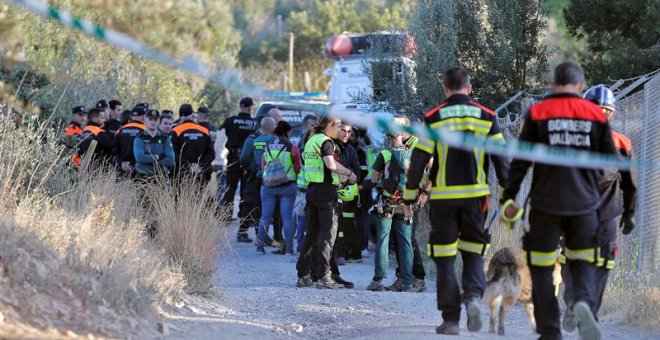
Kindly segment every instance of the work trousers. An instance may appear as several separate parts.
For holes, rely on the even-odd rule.
[[[430,212],[431,230],[427,247],[427,253],[435,262],[437,269],[436,279],[437,285],[437,308],[441,311],[443,321],[459,322],[462,301],[466,302],[474,298],[481,298],[485,285],[484,261],[483,256],[489,247],[490,237],[484,229],[485,213],[481,211],[481,199],[474,199],[459,205],[450,205],[440,200],[430,200]],[[460,251],[463,262],[462,282],[463,292],[462,298],[456,280],[454,264],[458,251]]]
[[[336,200],[326,201],[319,200],[307,194],[307,204],[305,212],[306,228],[301,252],[296,266],[299,278],[311,274],[314,281],[326,277],[330,277],[330,266],[333,259],[333,248],[338,228],[338,208]]]
[[[573,294],[573,302],[586,302],[595,316],[596,261],[598,257],[596,243],[596,233],[598,225],[596,212],[578,216],[560,216],[539,211],[532,208],[530,212],[530,230],[523,238],[523,247],[532,278],[532,297],[534,305],[544,307],[534,309],[534,314],[537,324],[537,332],[544,338],[561,338],[560,321],[560,312],[552,275],[555,264],[558,259],[558,247],[561,235],[565,240],[565,253],[572,280]]]

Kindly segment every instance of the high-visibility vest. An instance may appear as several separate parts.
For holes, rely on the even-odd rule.
[[[305,175],[304,168],[303,168],[298,175],[297,180],[297,187],[302,189],[306,189],[308,185],[308,183]]]
[[[364,150],[366,158],[366,165],[360,167],[365,171],[364,166],[368,172],[367,179],[371,179],[372,178],[373,170],[373,164],[374,164],[377,157],[377,154],[373,146],[369,145],[370,146],[365,146]]]
[[[324,183],[324,178],[325,164],[322,157],[321,148],[323,143],[328,140],[333,141],[329,137],[324,134],[320,133],[312,136],[305,145],[304,151],[302,157],[304,161],[304,169],[305,177],[308,183]],[[339,175],[331,171],[332,180],[332,184],[336,186],[340,186]]]
[[[265,160],[265,165],[263,171],[263,176],[266,177],[270,174],[267,173],[268,169],[268,164],[275,159],[278,159],[284,166],[287,171],[287,178],[292,182],[296,181],[296,174],[293,168],[293,163],[291,151],[292,149],[292,144],[284,140],[276,139],[272,142],[267,144],[264,149],[263,156]]]

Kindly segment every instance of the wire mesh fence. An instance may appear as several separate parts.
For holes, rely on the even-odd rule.
[[[629,235],[618,235],[619,252],[614,274],[615,278],[631,278],[660,286],[660,213],[660,173],[650,168],[642,168],[636,171],[637,178],[638,198],[636,214],[637,228]],[[660,74],[656,74],[654,78],[646,82],[641,90],[617,102],[617,110],[611,122],[613,130],[623,133],[631,139],[636,158],[646,160],[660,160],[660,97]],[[535,102],[539,100],[541,96],[524,96],[499,112],[498,121],[505,138],[509,140],[517,138],[522,122],[522,114]],[[520,247],[523,233],[529,227],[525,219],[520,226],[509,233],[503,227],[491,229],[493,237],[491,254],[503,247]],[[529,173],[516,200],[521,204],[527,196],[531,183],[531,177]],[[497,181],[492,168],[489,180],[493,194],[497,192]],[[497,201],[492,199],[489,220],[497,206]]]

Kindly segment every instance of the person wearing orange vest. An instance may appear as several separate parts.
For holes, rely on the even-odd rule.
[[[83,123],[84,125],[86,111],[84,106],[76,106],[72,108],[71,115],[71,121],[64,130],[65,138],[64,144],[70,149],[74,149],[76,144],[79,142],[79,139],[83,132]],[[81,161],[80,156],[76,153],[73,157],[73,164],[77,166],[81,166]]]
[[[138,104],[133,109],[131,115],[131,121],[123,126],[115,133],[115,137],[113,141],[113,153],[120,172],[126,176],[131,176],[132,173],[135,166],[135,160],[133,152],[134,139],[146,128],[144,124],[144,118],[147,112],[147,108],[145,106]]]
[[[201,180],[201,184],[206,184],[210,179],[213,170],[211,164],[215,157],[214,148],[208,129],[194,122],[192,118],[193,112],[193,107],[189,104],[181,104],[179,112],[181,123],[172,129],[172,141],[176,157],[175,172],[175,178],[183,173],[191,174],[195,177]]]
[[[96,141],[96,145],[93,152],[94,160],[96,162],[104,163],[112,160],[112,142],[108,133],[102,128],[103,120],[101,116],[101,112],[97,109],[91,109],[88,114],[88,122],[80,138],[80,142],[78,148],[78,155],[83,159],[93,141]]]

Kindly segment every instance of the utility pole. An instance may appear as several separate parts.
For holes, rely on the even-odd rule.
[[[278,39],[281,39],[282,37],[282,28],[283,24],[282,19],[282,15],[277,15],[277,35]]]
[[[289,81],[289,89],[293,90],[293,81],[294,77],[293,73],[294,67],[294,33],[290,32],[292,33],[289,33],[289,63],[288,67],[289,67],[288,73]]]

